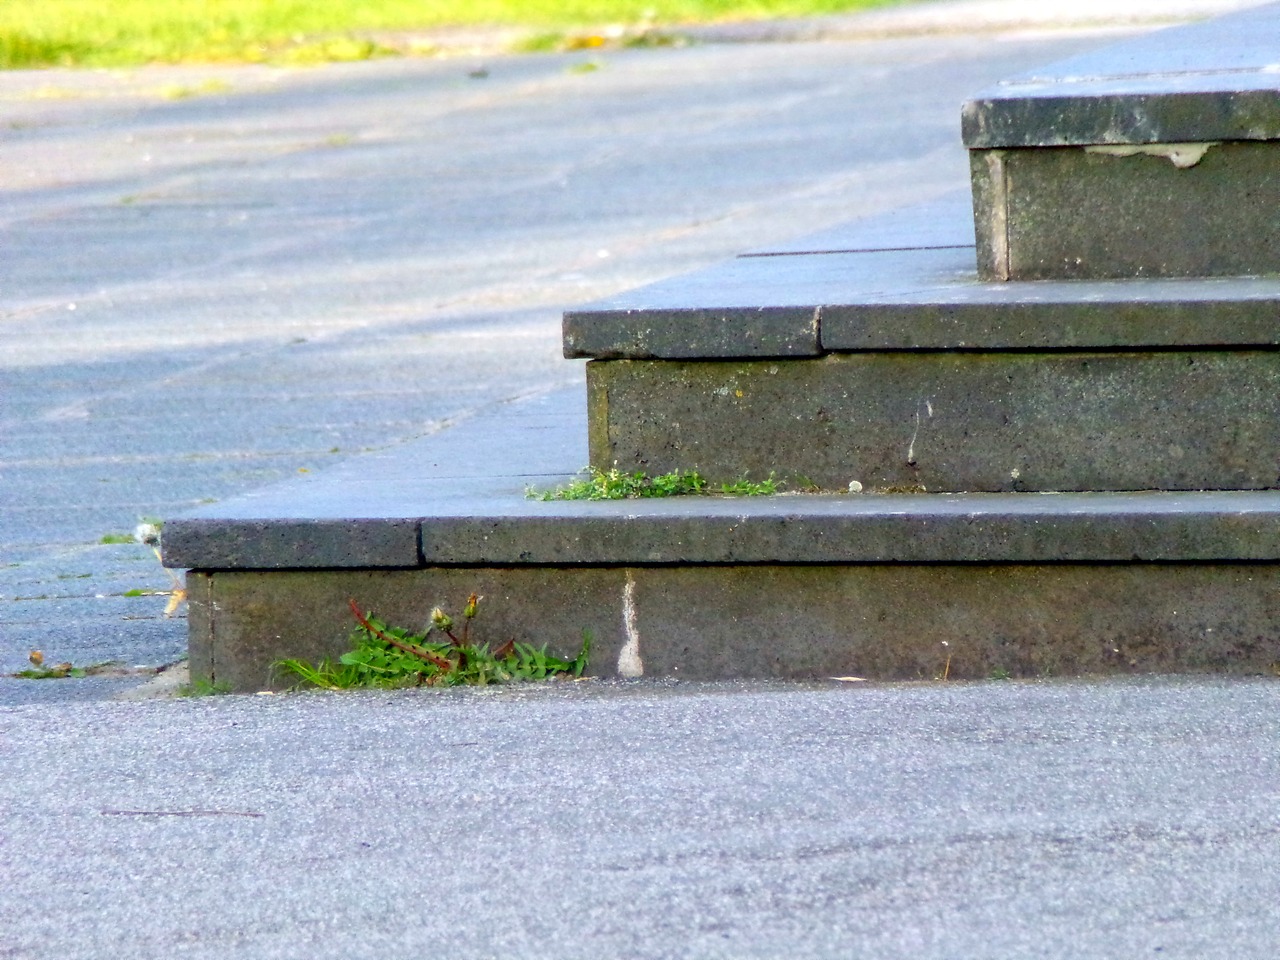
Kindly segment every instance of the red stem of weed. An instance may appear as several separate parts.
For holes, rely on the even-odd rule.
[[[359,625],[368,632],[394,647],[430,663],[443,670],[452,670],[454,665],[451,661],[414,646],[395,639],[377,627],[367,618],[362,614],[359,607],[354,599],[349,599],[349,605]]]

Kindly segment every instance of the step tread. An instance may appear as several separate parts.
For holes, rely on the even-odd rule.
[[[972,219],[972,200],[968,188],[945,192],[934,199],[866,216],[794,239],[776,243],[741,254],[742,257],[782,256],[804,254],[960,247],[972,248],[975,242]]]
[[[528,402],[539,407],[537,418],[521,418],[518,404],[372,458],[357,458],[334,469],[191,512],[165,524],[164,557],[169,566],[198,569],[301,569],[404,568],[438,565],[599,565],[692,564],[965,563],[1249,561],[1280,560],[1280,491],[1156,492],[1037,494],[796,495],[744,498],[697,497],[598,502],[532,500],[524,494],[529,485],[546,490],[569,479],[585,450],[581,392],[562,391]],[[541,425],[534,438],[516,439],[532,422]]]
[[[973,149],[1103,144],[1169,143],[1280,139],[1280,72],[1277,68],[1277,52],[1280,48],[1280,4],[1270,4],[1194,24],[1166,29],[1007,79],[973,97],[963,108],[962,128],[965,145]]]
[[[566,312],[563,325],[564,353],[569,358],[616,359],[716,359],[817,356],[831,351],[945,349],[1119,349],[1152,347],[1271,346],[1279,345],[1280,276],[1074,281],[984,282],[977,279],[973,247],[795,254],[736,258],[698,272],[660,282]]]

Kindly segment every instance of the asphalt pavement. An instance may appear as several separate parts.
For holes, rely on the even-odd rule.
[[[470,691],[215,697],[200,700],[13,707],[3,713],[0,956],[21,958],[524,958],[786,958],[1182,958],[1271,958],[1280,939],[1280,687],[1273,681],[1171,680],[1144,681],[811,686],[586,682]]]
[[[559,357],[562,309],[864,215],[940,195],[967,182],[957,114],[963,97],[1008,74],[1094,47],[1121,32],[1247,5],[1241,2],[1064,4],[1024,0],[950,0],[897,11],[709,35],[686,47],[521,56],[480,53],[302,69],[192,67],[2,73],[0,322],[0,673],[21,670],[34,648],[47,660],[157,668],[183,656],[184,615],[165,616],[170,581],[149,549],[127,539],[136,524],[466,423],[511,401],[582,383],[582,366]],[[0,957],[783,957],[1270,956],[1277,938],[1276,707],[1273,681],[1174,680],[905,686],[580,684],[541,690],[114,700],[139,693],[139,675],[0,683]]]

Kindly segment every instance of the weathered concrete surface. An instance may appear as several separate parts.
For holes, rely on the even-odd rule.
[[[1181,167],[1168,157],[1143,154],[1129,156],[1097,152],[1103,148],[1071,147],[971,151],[980,277],[996,280],[1082,279],[1114,277],[1167,277],[1275,274],[1280,267],[1280,142],[1231,141],[1212,145],[1194,165]],[[1194,160],[1194,151],[1178,163]]]
[[[853,675],[873,679],[983,678],[996,672],[1025,677],[1174,672],[1268,673],[1280,663],[1280,564],[1220,564],[1030,565],[938,564],[582,567],[434,568],[412,571],[303,571],[191,573],[192,674],[249,691],[297,682],[271,669],[276,659],[336,657],[351,648],[351,600],[395,625],[422,628],[436,604],[455,611],[472,591],[484,597],[474,636],[497,645],[513,638],[572,656],[586,630],[592,635],[591,675],[646,675],[702,680],[764,678],[804,679]]]
[[[229,572],[188,574],[190,597],[190,663],[193,676],[227,682],[240,691],[292,685],[298,681],[271,668],[278,659],[336,657],[352,648],[350,637],[355,625],[349,601],[395,625],[423,629],[437,605],[456,615],[471,592],[481,595],[482,614],[473,636],[496,647],[509,639],[549,645],[552,652],[572,656],[579,650],[584,629],[593,635],[594,664],[606,664],[617,657],[615,608],[621,595],[623,573],[619,570],[583,570],[567,577],[563,569],[550,568],[474,569]]]
[[[718,481],[769,474],[805,477],[824,488],[842,489],[855,479],[867,490],[988,491],[1045,490],[1175,490],[1272,488],[1280,481],[1280,354],[1267,351],[1169,352],[1147,354],[917,353],[835,354],[812,360],[736,362],[594,361],[588,364],[591,463],[661,473],[695,469]]]
[[[943,349],[1099,349],[1187,346],[1274,346],[1280,343],[1280,277],[1046,281],[1032,284],[977,281],[972,244],[928,246],[928,234],[916,246],[878,247],[873,244],[907,244],[898,228],[935,212],[953,217],[932,231],[938,239],[970,226],[972,218],[967,199],[965,211],[931,205],[908,208],[889,218],[876,217],[798,241],[775,253],[745,256],[567,311],[562,325],[565,355],[601,359],[728,359],[807,356],[829,351]],[[1062,242],[1045,229],[1042,244],[1078,241],[1082,232],[1096,229],[1090,223]],[[1130,223],[1115,233],[1137,235],[1146,250],[1154,243]]]
[[[1280,139],[1280,78],[1275,69],[1275,52],[1280,43],[1280,4],[1269,3],[1194,24],[1161,30],[1005,78],[992,88],[973,94],[963,107],[963,137],[967,147],[980,149],[1099,144],[1147,144]]]
[[[825,230],[740,253],[741,257],[767,257],[813,253],[930,249],[972,246],[974,242],[970,192],[965,189],[952,191],[925,203],[913,204],[847,222]]]
[[[1202,23],[1161,31],[1002,81],[965,103],[962,124],[965,143],[970,148],[979,273],[984,279],[1020,280],[1158,276],[1217,276],[1280,272],[1280,146],[1280,76],[1275,69],[1275,51],[1280,41],[1280,5],[1274,3]]]
[[[597,502],[530,499],[528,488],[548,492],[563,484],[585,458],[585,400],[577,389],[528,400],[471,421],[467,432],[451,431],[401,446],[394,457],[377,453],[316,476],[281,484],[177,518],[166,525],[164,552],[170,566],[211,570],[395,568],[431,566],[577,565],[924,562],[1280,561],[1280,491],[1254,491],[1037,494],[792,494],[774,497],[683,497]],[[514,422],[541,439],[535,456],[513,457],[509,432]]]

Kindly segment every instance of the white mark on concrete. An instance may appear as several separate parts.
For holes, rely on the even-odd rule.
[[[1220,145],[1217,141],[1196,143],[1140,144],[1114,145],[1091,145],[1084,148],[1086,153],[1091,153],[1117,157],[1129,157],[1137,155],[1144,155],[1164,158],[1170,160],[1177,169],[1188,169],[1198,164],[1212,147]]]
[[[636,583],[632,571],[627,571],[623,594],[623,621],[625,642],[619,654],[617,665],[617,673],[624,678],[637,678],[643,676],[644,668],[640,652],[640,643],[635,602]]]
[[[913,466],[917,463],[914,452],[914,446],[918,436],[921,424],[921,405],[918,403],[914,418],[915,422],[913,434],[908,447],[906,462]],[[933,410],[931,398],[926,398],[923,402],[927,417],[933,417]]]

